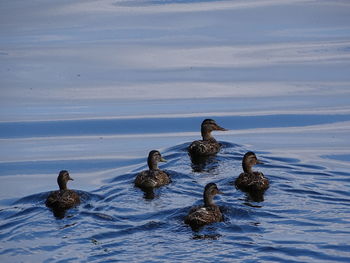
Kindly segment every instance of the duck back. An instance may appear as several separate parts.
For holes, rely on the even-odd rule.
[[[235,180],[235,184],[237,188],[247,192],[261,192],[267,190],[269,187],[269,180],[260,172],[255,172],[249,173],[243,172],[245,173],[241,173],[239,177]]]
[[[221,146],[222,145],[215,140],[210,140],[206,141],[202,140],[198,140],[193,142],[192,142],[190,146],[189,145],[188,150],[191,156],[206,156],[213,155],[219,152]]]
[[[46,201],[46,206],[47,206],[54,209],[68,209],[80,204],[80,198],[78,194],[75,191],[67,189],[68,190],[60,190],[52,192],[51,192]]]
[[[223,217],[221,212],[218,206],[214,205],[213,206],[205,207],[204,206],[196,207],[192,208],[189,213],[186,217],[185,219],[185,223],[189,225],[193,228],[198,228],[210,223],[219,222],[223,221]]]
[[[170,183],[171,181],[170,177],[167,173],[163,171],[158,169],[159,170],[150,170],[144,171],[138,174],[134,181],[135,185],[136,186],[142,188],[154,188],[162,186]]]

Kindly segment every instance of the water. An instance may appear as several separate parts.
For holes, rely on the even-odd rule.
[[[26,3],[19,1],[1,1],[0,6],[0,90],[0,262],[313,262],[350,262],[350,218],[349,214],[350,158],[349,136],[350,128],[350,66],[350,4],[346,1],[184,1],[63,1],[55,3],[37,0]],[[271,184],[262,202],[255,202],[231,184],[241,171],[241,159],[244,153],[251,150],[265,163],[254,168],[268,176]],[[201,204],[203,188],[208,182],[215,182],[224,193],[214,199],[224,212],[225,221],[194,231],[182,222],[191,206]],[[221,152],[204,166],[192,164],[185,150],[190,142],[200,137],[199,130],[201,121],[209,117],[215,119],[228,132],[216,132],[215,137],[225,145]],[[158,149],[169,162],[159,165],[171,174],[173,183],[156,190],[151,198],[132,185],[137,172],[146,169],[146,157],[151,149]],[[51,190],[55,190],[57,173],[66,168],[75,180],[68,184],[82,196],[82,205],[67,211],[63,219],[57,218],[45,205],[45,200]]]

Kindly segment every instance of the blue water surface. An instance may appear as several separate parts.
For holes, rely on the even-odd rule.
[[[149,1],[50,1],[35,0],[31,1],[0,1],[0,262],[295,262],[350,262],[350,171],[350,3],[346,1],[280,1],[229,1],[183,0]],[[234,188],[233,182],[242,171],[242,156],[248,151],[254,151],[265,164],[256,166],[270,181],[270,187],[260,201]],[[193,230],[183,222],[192,206],[201,205],[204,185],[214,181],[224,194],[214,197],[224,215],[224,221]],[[229,131],[213,133],[223,146],[220,152],[203,163],[193,163],[185,150],[193,140],[200,139],[200,123],[207,118],[212,118]],[[148,194],[133,186],[133,181],[138,172],[147,169],[146,157],[152,149],[158,149],[168,161],[159,165],[171,175],[172,183]],[[44,205],[49,192],[57,189],[56,178],[61,169],[66,169],[74,179],[68,186],[78,191],[82,201],[80,205],[58,216]]]

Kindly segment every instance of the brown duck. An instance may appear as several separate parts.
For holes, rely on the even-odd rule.
[[[205,186],[203,195],[204,205],[202,206],[192,208],[188,214],[185,219],[185,223],[190,225],[194,229],[198,228],[207,224],[223,221],[223,217],[219,207],[213,202],[213,199],[216,194],[222,194],[215,183],[210,183]]]
[[[269,181],[261,172],[257,172],[252,170],[252,167],[257,164],[262,164],[262,162],[261,161],[257,159],[256,155],[252,152],[247,152],[244,156],[242,162],[243,171],[235,181],[235,184],[237,188],[242,190],[243,191],[251,193],[260,192],[260,193],[266,191],[269,187]]]
[[[46,206],[54,209],[58,209],[65,210],[73,207],[79,204],[80,204],[80,198],[78,194],[74,191],[67,188],[67,183],[69,180],[73,180],[70,176],[68,172],[69,171],[63,170],[59,173],[57,180],[58,185],[60,190],[54,191],[50,193],[46,201]]]
[[[213,131],[226,131],[226,129],[219,126],[214,120],[210,119],[206,119],[202,122],[201,126],[201,130],[202,140],[198,140],[191,143],[192,144],[188,147],[188,151],[192,158],[193,157],[203,157],[207,156],[214,155],[220,150],[221,146],[221,144],[215,140],[211,133]]]
[[[142,171],[142,172],[137,175],[134,182],[135,186],[145,189],[150,189],[162,186],[170,183],[171,181],[170,177],[166,172],[159,169],[158,167],[158,163],[161,162],[166,162],[166,161],[161,155],[159,151],[153,150],[149,153],[148,160],[148,164],[149,170]]]

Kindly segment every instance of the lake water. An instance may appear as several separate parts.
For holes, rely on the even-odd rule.
[[[142,0],[64,1],[2,1],[0,6],[0,262],[350,262],[350,136],[350,1],[279,0],[219,1]],[[262,202],[255,202],[231,184],[241,171],[241,159],[246,151],[254,151],[265,164],[254,167],[269,177],[270,185]],[[204,118],[212,118],[230,131],[213,133],[224,146],[219,154],[204,165],[193,165],[185,149],[191,141],[200,138],[200,124]],[[225,220],[194,231],[182,221],[192,206],[201,204],[204,185],[214,181],[225,194],[214,197],[223,212]],[[155,191],[152,199],[132,184],[137,173],[145,169],[148,152],[157,148],[169,162],[159,165],[171,174],[173,182]],[[64,218],[56,218],[45,205],[45,200],[51,190],[55,190],[58,171],[67,169],[74,179],[68,186],[79,191],[83,201],[81,205],[66,212]]]

